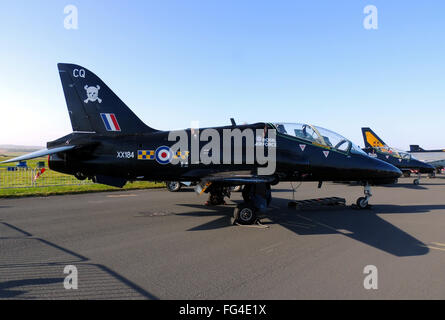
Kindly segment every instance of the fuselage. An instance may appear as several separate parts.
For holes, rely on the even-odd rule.
[[[389,152],[387,151],[383,152],[377,148],[365,148],[364,151],[370,156],[387,162],[393,165],[398,168],[402,171],[409,171],[414,170],[420,173],[434,173],[434,167],[429,164],[419,160],[407,153],[393,152]]]
[[[267,123],[258,123],[250,125],[245,125],[198,129],[186,129],[181,132],[187,136],[187,144],[178,152],[172,148],[177,141],[169,139],[173,132],[167,131],[158,131],[150,133],[132,134],[118,134],[74,133],[49,143],[48,147],[70,144],[76,145],[76,148],[67,152],[49,156],[49,165],[52,170],[83,177],[106,176],[121,178],[130,181],[137,180],[160,181],[170,180],[181,181],[196,181],[213,174],[231,172],[258,175],[259,169],[268,167],[271,163],[264,163],[264,154],[270,156],[273,152],[275,157],[270,157],[269,161],[275,161],[273,174],[280,181],[364,181],[374,184],[391,183],[402,174],[397,168],[383,161],[371,157],[350,147],[341,149],[276,131],[275,138],[270,138],[268,130],[276,129],[275,125]],[[219,144],[212,140],[214,148],[209,147],[210,139],[203,139],[202,133],[209,129],[220,136]],[[242,133],[253,131],[253,136],[246,134],[240,139],[232,138],[230,144],[226,144],[225,133],[238,131]],[[219,159],[211,163],[203,163],[204,158],[208,159],[215,152],[219,153]],[[175,164],[167,157],[169,149],[177,159]],[[198,156],[193,158],[193,149],[198,146]],[[259,154],[262,146],[266,150],[263,155]],[[253,153],[253,159],[249,156]]]
[[[445,151],[421,151],[417,152],[408,152],[412,155],[416,157],[416,158],[429,164],[435,168],[441,168],[445,167]]]

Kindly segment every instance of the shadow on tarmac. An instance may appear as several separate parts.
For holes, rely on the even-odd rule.
[[[377,214],[394,214],[426,213],[432,210],[445,209],[445,205],[412,205],[408,206],[388,205],[374,205],[368,210],[360,210],[349,207],[322,207],[305,210],[289,208],[287,199],[273,198],[271,206],[264,216],[272,222],[262,221],[262,224],[271,226],[277,224],[282,226],[300,236],[311,235],[340,234],[368,245],[398,257],[417,256],[428,254],[429,250],[424,243],[383,219]],[[233,226],[231,218],[233,213],[234,205],[230,205],[210,207],[203,205],[181,204],[182,206],[199,209],[200,211],[177,214],[183,216],[214,216],[216,219],[188,230],[189,231],[211,230]]]
[[[91,284],[87,291],[90,295],[94,289],[94,299],[120,298],[125,298],[126,294],[134,298],[143,298],[157,300],[158,298],[119,274],[105,266],[100,264],[89,263],[90,259],[77,253],[46,240],[35,237],[28,232],[6,222],[0,222],[3,225],[21,234],[21,236],[7,237],[1,237],[0,240],[24,241],[26,243],[35,242],[35,246],[40,247],[39,255],[25,256],[14,255],[14,257],[4,258],[0,261],[0,274],[6,272],[6,276],[18,275],[24,278],[0,282],[0,299],[11,298],[16,299],[27,298],[25,299],[46,298],[46,296],[33,296],[33,292],[30,292],[30,287],[35,286],[40,286],[38,291],[43,292],[54,289],[54,286],[46,288],[44,286],[50,286],[55,284],[59,292],[55,298],[72,298],[64,288],[63,285],[65,277],[63,273],[64,267],[68,265],[75,265],[79,270],[79,281],[85,288],[87,280],[82,280],[83,275],[91,280]],[[49,274],[55,275],[55,273],[63,277],[48,277]],[[44,257],[45,253],[49,255],[46,262]],[[52,298],[51,294],[48,298]]]

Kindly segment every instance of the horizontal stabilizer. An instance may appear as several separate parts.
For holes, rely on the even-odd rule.
[[[72,149],[76,147],[77,146],[71,145],[70,146],[66,146],[58,147],[50,149],[44,149],[37,151],[21,156],[1,162],[0,163],[7,163],[16,162],[42,157],[48,155],[55,154],[60,152],[64,152]]]

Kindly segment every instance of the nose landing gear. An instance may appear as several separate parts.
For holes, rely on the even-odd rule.
[[[420,171],[417,175],[417,177],[418,178],[414,179],[413,184],[415,185],[419,185],[420,183],[421,174]]]
[[[365,209],[370,207],[369,203],[368,203],[370,198],[372,197],[371,188],[368,183],[364,186],[364,193],[365,197],[361,197],[357,199],[356,203],[357,207],[361,209]]]

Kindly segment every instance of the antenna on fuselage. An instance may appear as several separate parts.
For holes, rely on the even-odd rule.
[[[236,122],[235,122],[234,118],[230,118],[230,119],[232,126],[236,126]]]

